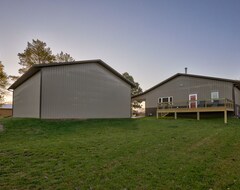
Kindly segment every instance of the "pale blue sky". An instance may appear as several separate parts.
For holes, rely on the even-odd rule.
[[[33,39],[39,39],[45,42],[52,50],[54,54],[63,51],[71,54],[76,60],[91,59],[99,58],[121,73],[128,71],[145,90],[178,72],[184,72],[184,67],[188,67],[188,73],[236,79],[240,79],[240,0],[144,0],[84,0],[40,0],[0,0],[0,59],[3,63],[8,74],[17,74],[19,66],[17,53],[23,52],[29,40],[30,43]]]

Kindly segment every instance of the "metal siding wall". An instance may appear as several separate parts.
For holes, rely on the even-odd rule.
[[[235,97],[235,104],[240,105],[240,90],[238,88],[234,87]]]
[[[131,87],[123,81],[99,64],[91,63],[89,64],[84,64],[55,67],[43,68],[42,73],[42,118],[129,118],[131,113],[130,107],[131,101]]]
[[[39,118],[40,102],[40,83],[41,73],[39,72],[37,73],[14,90],[14,96],[13,101],[14,99],[13,105],[14,103],[13,112],[13,117],[35,118]]]
[[[234,87],[235,99],[235,115],[239,117],[240,117],[240,90],[238,88]]]
[[[190,94],[197,94],[198,101],[199,100],[210,99],[211,97],[211,92],[214,91],[219,91],[219,98],[227,98],[232,100],[232,83],[228,82],[212,80],[207,79],[188,77],[184,76],[180,76],[166,83],[150,92],[146,94],[146,106],[147,108],[151,108],[156,107],[157,103],[159,97],[172,96],[173,96],[173,102],[188,101],[189,95]]]

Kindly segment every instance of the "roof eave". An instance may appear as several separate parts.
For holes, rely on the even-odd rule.
[[[11,85],[8,89],[8,90],[13,89],[13,90],[17,88],[19,86],[29,78],[44,67],[50,67],[68,65],[80,64],[93,63],[98,63],[110,71],[121,79],[132,87],[135,87],[136,85],[127,79],[115,70],[100,59],[96,59],[92,60],[88,60],[69,62],[62,62],[54,63],[36,64],[34,65],[25,73]]]
[[[159,83],[148,89],[142,93],[141,93],[137,95],[132,96],[131,98],[135,98],[139,96],[141,96],[153,90],[173,79],[179,76],[185,76],[199,78],[203,78],[213,80],[223,81],[230,82],[234,84],[239,88],[240,88],[240,81],[236,80],[227,79],[214,77],[203,76],[199,75],[187,74],[182,73],[178,73],[174,75]]]
[[[12,89],[13,90],[17,88],[19,86],[29,78],[39,71],[41,69],[34,66],[33,65],[30,69],[19,78],[8,88],[8,90]]]

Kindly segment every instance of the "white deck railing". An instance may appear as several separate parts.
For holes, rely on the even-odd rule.
[[[211,99],[201,100],[183,101],[171,102],[158,103],[157,105],[157,109],[173,109],[182,108],[186,109],[203,108],[208,108],[213,107],[211,108],[218,107],[222,107],[229,108],[233,109],[234,107],[233,101],[226,98],[223,98],[219,99]]]

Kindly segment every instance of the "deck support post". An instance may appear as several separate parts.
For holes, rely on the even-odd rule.
[[[157,118],[158,120],[159,115],[158,110],[156,113]]]
[[[177,119],[177,112],[174,112],[174,118]]]
[[[197,120],[200,120],[200,112],[197,112]]]
[[[224,123],[227,124],[227,110],[225,110],[224,113]]]

